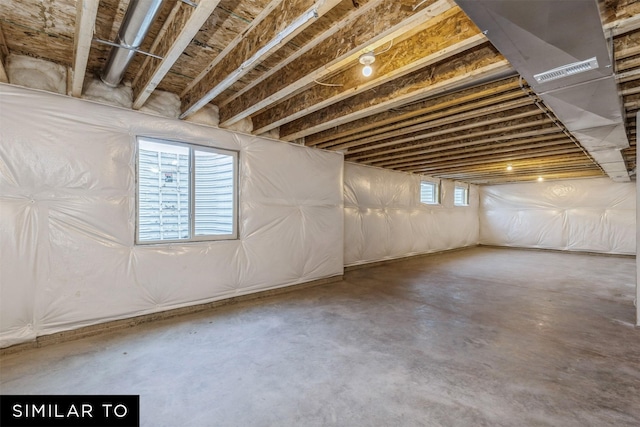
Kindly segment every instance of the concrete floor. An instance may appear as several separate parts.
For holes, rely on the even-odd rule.
[[[5,394],[140,394],[142,426],[621,426],[640,426],[640,328],[634,328],[635,259],[501,249],[477,248],[348,272],[345,281],[141,326],[122,331],[3,356],[0,360],[0,391]]]

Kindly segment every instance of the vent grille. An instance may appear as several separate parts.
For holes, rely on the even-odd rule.
[[[534,75],[535,80],[539,83],[543,83],[588,71],[593,70],[598,68],[598,64],[597,59],[594,57],[587,60],[565,65],[545,72]]]

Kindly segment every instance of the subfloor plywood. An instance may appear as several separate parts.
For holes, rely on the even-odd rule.
[[[140,394],[142,426],[250,426],[471,425],[638,426],[640,420],[640,329],[634,327],[635,260],[630,258],[488,248],[475,248],[346,272],[344,281],[140,326],[131,329],[2,356],[0,360],[0,387],[3,394]]]

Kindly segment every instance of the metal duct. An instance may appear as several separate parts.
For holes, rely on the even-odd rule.
[[[112,47],[109,57],[100,75],[102,81],[109,86],[116,87],[121,81],[128,67],[136,52],[140,47],[151,25],[156,18],[160,10],[164,0],[131,0],[128,7],[121,26],[114,42],[123,47]]]
[[[508,60],[544,102],[613,180],[630,181],[620,150],[630,146],[625,132],[623,108],[613,70],[609,47],[605,37],[598,7],[597,0],[573,0],[569,1],[549,0],[455,0],[472,20],[487,36],[492,43]]]

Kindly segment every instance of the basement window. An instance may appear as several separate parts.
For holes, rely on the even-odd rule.
[[[454,206],[469,206],[469,189],[468,185],[462,184],[455,184],[454,191]]]
[[[238,152],[143,137],[138,137],[137,186],[137,219],[136,242],[140,244],[233,239],[237,239],[237,184]]]
[[[426,181],[422,180],[420,183],[420,202],[424,204],[440,204],[440,191],[439,186],[437,182]]]

